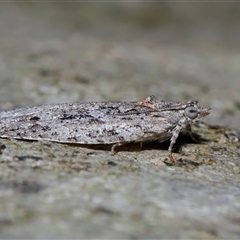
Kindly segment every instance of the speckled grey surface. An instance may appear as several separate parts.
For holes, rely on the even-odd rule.
[[[119,153],[113,156],[109,153],[110,146],[101,146],[97,149],[91,146],[80,146],[43,142],[21,141],[0,139],[0,238],[31,238],[138,239],[169,238],[226,239],[240,238],[239,222],[240,218],[240,154],[239,131],[234,129],[240,129],[239,94],[240,89],[239,54],[240,34],[237,30],[239,26],[239,14],[234,3],[213,5],[184,3],[146,4],[141,3],[89,4],[57,4],[1,3],[0,16],[0,108],[4,109],[41,104],[78,101],[133,100],[143,99],[151,93],[161,98],[182,101],[198,98],[203,106],[212,106],[212,113],[206,119],[207,124],[202,123],[194,126],[194,130],[204,142],[195,143],[186,136],[181,136],[175,148],[176,165],[170,166],[166,160],[168,143],[161,144],[155,143],[144,145],[142,149],[136,144],[123,147]]]

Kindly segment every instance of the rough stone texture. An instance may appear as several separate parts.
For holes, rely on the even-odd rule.
[[[43,142],[21,141],[1,139],[0,144],[0,238],[92,238],[137,239],[170,238],[227,239],[240,238],[240,177],[240,133],[239,110],[240,72],[239,43],[240,43],[238,3],[110,3],[61,3],[0,3],[0,109],[10,109],[16,107],[41,104],[77,101],[140,100],[151,94],[162,98],[182,101],[198,98],[202,106],[209,106],[213,108],[211,115],[205,119],[208,124],[200,123],[194,126],[193,131],[199,135],[200,143],[195,143],[187,136],[183,134],[176,144],[174,155],[176,163],[173,167],[168,163],[167,154],[168,142],[161,144],[156,143],[146,144],[141,148],[136,144],[121,147],[120,152],[112,157],[109,151],[110,146],[80,146]]]

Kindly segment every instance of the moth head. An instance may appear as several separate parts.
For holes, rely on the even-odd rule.
[[[188,103],[184,111],[186,117],[190,120],[195,121],[200,119],[210,114],[210,112],[211,108],[203,108],[199,106],[198,105],[198,101],[194,100],[196,101],[192,101],[188,102]]]

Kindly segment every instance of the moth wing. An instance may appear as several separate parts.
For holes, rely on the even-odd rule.
[[[141,141],[149,141],[161,138],[167,139],[169,134],[168,130],[173,125],[162,115],[154,116],[154,110],[146,106],[139,106],[134,102],[110,102],[96,103],[76,103],[49,105],[24,108],[13,110],[0,112],[0,137],[33,140],[45,140],[70,143],[91,144],[126,142]]]

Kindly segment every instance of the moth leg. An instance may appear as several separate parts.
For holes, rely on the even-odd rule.
[[[170,144],[168,149],[170,161],[173,163],[175,163],[175,161],[172,155],[172,150],[174,143],[175,145],[176,139],[177,139],[182,128],[180,125],[177,125],[172,131],[172,136],[170,140]]]
[[[189,134],[192,140],[193,140],[197,143],[200,143],[199,139],[196,138],[193,134],[192,129],[191,131],[191,126],[189,123],[186,127],[186,130]]]
[[[113,144],[111,148],[111,154],[113,155],[117,153],[116,148],[123,145],[127,144],[127,142],[120,142]]]
[[[174,164],[175,163],[175,159],[173,157],[171,152],[168,156],[169,158],[171,163]]]

